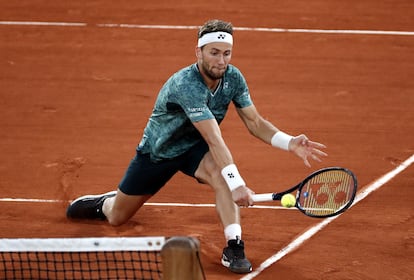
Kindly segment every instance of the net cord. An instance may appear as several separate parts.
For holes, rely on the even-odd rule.
[[[160,251],[165,243],[165,237],[98,237],[94,238],[89,238],[6,238],[0,239],[0,252],[83,252],[116,251]]]

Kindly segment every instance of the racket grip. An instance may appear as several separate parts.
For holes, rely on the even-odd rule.
[[[266,193],[262,194],[256,194],[252,195],[252,198],[254,202],[262,202],[273,201],[273,193]]]

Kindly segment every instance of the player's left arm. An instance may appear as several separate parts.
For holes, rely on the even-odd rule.
[[[274,137],[277,132],[281,132],[281,130],[276,127],[270,122],[261,116],[254,105],[251,105],[243,108],[237,108],[238,114],[250,133],[259,139],[269,144],[274,145]],[[322,157],[328,155],[320,149],[327,148],[323,144],[309,140],[306,135],[302,134],[294,137],[291,137],[286,146],[286,149],[292,152],[302,159],[306,166],[310,167],[309,158],[320,162]],[[287,136],[283,139],[289,139]]]
[[[240,117],[250,133],[254,136],[258,138],[266,143],[271,144],[271,139],[275,133],[279,131],[279,129],[275,127],[272,123],[264,119],[258,112],[254,105],[252,105],[242,108],[237,108],[237,112]]]

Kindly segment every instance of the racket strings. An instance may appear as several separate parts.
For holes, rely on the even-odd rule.
[[[301,190],[299,203],[302,210],[306,212],[306,214],[316,216],[325,216],[333,214],[347,207],[350,201],[352,200],[354,191],[354,181],[351,175],[342,171],[331,171],[329,172],[324,172],[317,175],[310,179]]]

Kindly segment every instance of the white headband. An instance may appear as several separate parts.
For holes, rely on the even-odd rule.
[[[198,39],[198,47],[201,47],[207,44],[215,42],[221,42],[228,43],[232,45],[233,45],[233,36],[229,33],[220,31],[218,32],[213,32],[204,34],[202,37]]]

